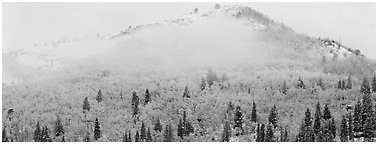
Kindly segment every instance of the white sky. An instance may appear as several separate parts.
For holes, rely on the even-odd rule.
[[[65,38],[71,38],[75,36],[84,36],[90,34],[94,34],[98,32],[102,34],[114,34],[130,26],[159,22],[176,18],[182,15],[190,12],[195,8],[204,9],[213,8],[215,3],[3,3],[3,32],[2,36],[3,42],[3,51],[7,51],[32,46],[33,44],[50,43],[54,40]],[[277,21],[282,22],[291,27],[296,31],[300,33],[304,33],[316,37],[329,37],[337,40],[341,39],[342,43],[349,47],[361,49],[362,53],[371,58],[376,58],[376,51],[375,47],[376,43],[376,14],[375,3],[239,3],[237,4],[249,6],[266,14],[271,18]]]

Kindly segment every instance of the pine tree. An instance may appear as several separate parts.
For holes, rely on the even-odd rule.
[[[231,128],[229,123],[227,119],[226,122],[223,128],[222,137],[222,142],[229,142],[230,141],[231,133]]]
[[[323,117],[326,121],[327,120],[331,118],[332,118],[331,113],[329,109],[327,103],[324,108],[323,115],[324,113]]]
[[[128,142],[132,142],[131,135],[131,131],[129,129],[128,136]]]
[[[375,135],[373,135],[375,131],[374,124],[375,126],[375,119],[374,121],[375,115],[376,114],[372,111],[374,110],[372,100],[370,94],[366,94],[363,96],[362,105],[362,109],[361,118],[363,130],[364,137],[369,139],[375,137]]]
[[[136,116],[138,113],[139,109],[138,104],[139,106],[139,99],[136,92],[134,91],[132,94],[132,104],[133,112],[133,116]]]
[[[103,97],[101,89],[100,91],[99,89],[96,99],[99,104],[103,99],[102,97]]]
[[[154,130],[157,131],[161,132],[162,130],[162,124],[161,126],[160,122],[159,118],[158,118],[154,126]]]
[[[271,110],[268,120],[269,120],[269,123],[267,124],[273,124],[274,128],[278,127],[277,126],[277,113],[275,103]]]
[[[98,118],[96,118],[95,122],[94,137],[96,141],[101,137],[100,125],[99,124]]]
[[[9,142],[9,139],[8,139],[5,127],[3,125],[2,136],[2,142]]]
[[[265,142],[265,138],[266,140],[265,135],[265,126],[263,123],[260,128],[260,142]]]
[[[55,132],[55,136],[59,136],[64,134],[64,131],[60,116],[57,116],[57,121],[55,123],[55,130],[54,128]]]
[[[342,89],[342,83],[340,79],[338,82],[338,87],[336,88],[341,89]]]
[[[288,132],[286,127],[285,130],[282,142],[288,142],[289,141],[288,136]]]
[[[123,142],[128,142],[127,132],[126,130],[123,136],[122,141]]]
[[[62,137],[62,141],[60,142],[66,142],[64,134]]]
[[[45,125],[43,132],[43,140],[41,141],[46,142],[50,142],[53,140],[50,139],[48,127],[46,126]]]
[[[256,105],[254,101],[253,102],[252,113],[251,117],[251,121],[256,123],[257,121],[257,116],[256,109]]]
[[[366,94],[370,94],[370,85],[368,80],[365,76],[363,79],[363,80],[360,90],[361,93]]]
[[[145,104],[147,104],[152,101],[151,100],[150,94],[148,89],[146,89],[145,94]]]
[[[274,135],[272,128],[273,127],[269,124],[268,123],[266,135],[265,142],[274,142],[274,138],[275,140]]]
[[[177,128],[178,128],[177,132],[177,136],[183,138],[184,132],[184,126],[183,122],[181,118],[179,118],[179,122]]]
[[[321,89],[325,90],[323,89],[325,89],[324,84],[321,77],[320,79],[319,77],[319,79],[317,83],[318,86],[322,88]]]
[[[261,133],[260,125],[261,124],[257,123],[257,127],[256,132],[255,132],[257,136],[255,141],[257,142],[261,142],[261,135],[260,131]]]
[[[348,89],[352,89],[352,82],[351,77],[352,76],[348,75],[346,88]]]
[[[348,132],[347,125],[347,121],[345,117],[346,116],[343,116],[340,127],[340,140],[343,142],[347,142],[348,140]]]
[[[150,131],[150,128],[148,128],[147,132],[147,136],[146,141],[148,142],[152,142],[153,141],[152,138]]]
[[[34,133],[34,141],[37,142],[41,142],[42,137],[42,133],[39,122],[37,122],[36,129]]]
[[[142,122],[141,131],[140,135],[140,139],[141,141],[145,141],[147,136],[146,131],[145,125],[143,121]]]
[[[322,130],[320,129],[322,128],[321,124],[321,120],[323,116],[322,116],[320,103],[318,102],[316,106],[315,115],[314,126],[313,130],[314,128],[314,133],[317,138],[316,138],[317,140],[319,136],[320,138],[319,134]]]
[[[186,85],[184,90],[183,97],[185,98],[190,98],[189,91],[187,86]]]
[[[348,117],[348,135],[349,141],[352,141],[354,138],[353,127],[353,123],[352,116],[349,112]]]
[[[372,79],[371,85],[371,89],[373,93],[376,93],[376,76],[374,75]]]
[[[354,109],[353,120],[353,124],[354,132],[359,133],[357,132],[362,132],[362,129],[361,124],[362,126],[361,119],[361,104],[359,99],[356,104]]]
[[[296,141],[299,142],[314,142],[315,140],[314,133],[312,127],[312,121],[311,112],[308,107],[305,113],[305,115],[304,122],[302,122],[300,130],[297,136],[296,137]]]
[[[164,142],[172,142],[173,140],[173,134],[171,126],[171,124],[170,124],[166,125],[166,127],[164,133]]]
[[[341,81],[342,85],[342,90],[345,90],[346,89],[346,85],[344,80]]]
[[[330,131],[331,123],[328,121],[327,121],[323,129],[323,137],[324,137],[323,141],[326,142],[333,142],[333,136],[331,130]]]
[[[91,108],[91,106],[90,105],[87,97],[86,96],[83,102],[83,111],[84,113],[86,109],[88,112],[89,112]]]
[[[241,128],[242,130],[242,122],[243,124],[242,117],[243,117],[242,114],[240,106],[237,106],[236,109],[234,123],[235,121],[235,125],[234,128],[237,127]]]
[[[139,136],[140,136],[138,131],[136,131],[135,138],[135,142],[139,142],[140,138]]]
[[[123,100],[123,96],[121,91],[120,94],[121,100]]]
[[[336,125],[334,121],[334,118],[331,118],[331,121],[330,130],[333,137],[334,139],[336,135]]]
[[[190,133],[194,132],[194,129],[189,120],[187,120],[186,115],[186,111],[184,111],[183,118],[183,135],[188,136],[189,136]]]

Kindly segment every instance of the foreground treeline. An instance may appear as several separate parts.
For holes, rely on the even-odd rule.
[[[153,95],[149,89],[145,89],[141,97],[137,91],[132,92],[131,97],[127,97],[121,92],[115,101],[130,100],[127,107],[113,107],[100,89],[94,98],[95,102],[90,102],[91,98],[85,97],[81,103],[81,110],[77,113],[83,117],[79,122],[82,126],[79,136],[72,134],[70,125],[61,119],[66,115],[55,114],[55,119],[52,123],[36,121],[35,123],[27,122],[34,131],[30,131],[6,123],[12,123],[16,118],[14,109],[10,109],[6,112],[7,117],[3,121],[2,142],[29,141],[30,136],[36,142],[95,141],[151,142],[194,141],[245,141],[268,142],[283,142],[294,141],[298,142],[375,141],[376,126],[375,113],[375,75],[370,82],[367,78],[363,79],[362,84],[358,87],[359,93],[354,101],[344,107],[339,111],[344,111],[341,117],[332,113],[327,103],[319,102],[315,105],[306,105],[307,109],[298,110],[305,115],[300,123],[296,123],[299,127],[293,130],[280,111],[281,107],[277,107],[275,103],[268,104],[267,108],[258,108],[267,105],[254,99],[249,107],[231,100],[225,100],[227,105],[218,104],[212,97],[203,100],[204,105],[197,104],[198,99],[194,92],[190,92],[188,86],[182,91],[179,99],[170,98],[158,101],[159,95]],[[122,130],[117,135],[118,139],[111,139],[103,134],[110,132],[112,123],[107,121],[113,117],[107,117],[106,113],[112,109],[120,109],[127,115],[126,125],[132,125],[127,127],[117,127]],[[228,89],[227,76],[217,77],[215,73],[211,72],[200,81],[200,91],[205,91],[211,87],[219,87],[219,89]],[[340,80],[335,84],[336,89],[345,90],[352,89],[352,81],[349,76],[346,80]],[[309,89],[305,82],[300,76],[293,89],[304,90],[314,93],[314,89]],[[289,95],[291,86],[284,82],[277,88],[280,95]],[[165,108],[161,117],[146,117],[146,113],[150,114],[156,112],[150,109]],[[316,85],[322,90],[327,89],[322,79],[318,79]],[[109,109],[103,115],[96,114],[98,107]],[[218,114],[205,113],[217,109]],[[253,89],[245,89],[248,94],[253,93]],[[206,107],[199,112],[196,108]],[[152,107],[157,104],[163,105],[160,107]],[[188,108],[179,108],[183,105]],[[315,108],[314,113],[310,110]],[[171,103],[178,103],[172,106]],[[194,110],[189,108],[192,105]],[[294,115],[295,118],[301,115]],[[203,115],[195,115],[199,113]]]

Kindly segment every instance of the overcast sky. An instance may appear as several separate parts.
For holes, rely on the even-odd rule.
[[[105,34],[113,34],[125,29],[129,26],[159,22],[175,18],[190,12],[195,8],[202,10],[213,8],[214,3],[3,3],[3,51],[7,51],[20,48],[32,46],[33,44],[48,43],[59,39],[98,33]],[[266,14],[271,18],[277,21],[282,22],[291,27],[297,32],[316,37],[328,37],[339,40],[347,46],[359,49],[367,56],[375,59],[376,55],[376,51],[375,47],[376,41],[376,20],[375,3],[239,3],[237,4],[250,6],[255,9]]]

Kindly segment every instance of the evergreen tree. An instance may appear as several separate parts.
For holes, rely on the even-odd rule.
[[[345,90],[346,89],[346,85],[344,80],[340,81],[342,82],[342,90]]]
[[[358,100],[356,105],[355,105],[353,117],[353,124],[354,132],[359,133],[357,132],[362,132],[362,128],[361,113],[362,109],[361,111],[361,105],[360,100]]]
[[[123,96],[121,91],[120,94],[121,100],[123,100]]]
[[[260,131],[261,133],[260,125],[261,124],[257,123],[257,127],[256,134],[257,136],[255,141],[257,142],[261,142],[261,135]]]
[[[136,92],[134,91],[132,94],[132,104],[133,112],[133,116],[136,116],[138,113],[139,109],[138,104],[139,106],[139,99]]]
[[[128,142],[132,142],[131,135],[131,131],[129,129],[128,138]]]
[[[194,132],[194,129],[189,120],[187,120],[186,115],[186,111],[184,111],[183,118],[183,135],[188,136],[189,136],[190,133]]]
[[[101,134],[99,122],[97,116],[95,122],[94,137],[96,141],[101,137]]]
[[[96,99],[99,104],[103,99],[102,91],[100,90],[99,89]]]
[[[147,132],[147,136],[146,141],[148,142],[152,142],[153,141],[152,138],[150,130],[150,128],[148,128]]]
[[[235,121],[235,125],[234,128],[237,127],[241,128],[242,130],[242,122],[243,124],[242,118],[243,118],[240,106],[237,106],[236,109],[234,123]]]
[[[164,131],[164,142],[172,142],[173,140],[173,134],[171,126],[171,124],[167,124],[169,125],[166,125],[166,127]]]
[[[141,141],[145,141],[147,136],[146,131],[145,125],[143,121],[142,122],[141,131],[140,135],[140,139]]]
[[[139,136],[140,136],[138,131],[136,131],[135,138],[135,142],[139,142],[140,138]]]
[[[336,88],[341,89],[342,89],[342,83],[340,79],[338,82],[338,87]]]
[[[348,140],[348,132],[347,125],[347,121],[345,117],[346,116],[343,116],[340,127],[340,140],[343,142],[347,142]]]
[[[373,93],[376,93],[376,77],[374,74],[371,84],[371,89]]]
[[[348,89],[352,89],[352,82],[351,77],[352,76],[348,75],[346,88]]]
[[[157,131],[161,132],[162,130],[162,125],[160,123],[159,117],[154,125],[154,130]]]
[[[37,142],[41,142],[42,137],[42,133],[39,122],[37,122],[36,129],[34,133],[34,141]]]
[[[273,127],[269,124],[268,123],[267,130],[265,140],[265,142],[274,142],[274,138],[275,140],[274,135],[272,128]]]
[[[46,142],[51,142],[52,141],[49,135],[49,131],[47,126],[45,126],[43,132],[43,140],[41,141]]]
[[[320,129],[322,128],[321,124],[321,120],[323,116],[322,116],[320,103],[318,102],[316,106],[315,115],[314,126],[313,130],[314,128],[314,133],[317,138],[316,138],[317,140],[319,136],[320,137],[319,133],[323,130]]]
[[[327,103],[324,108],[323,115],[324,113],[323,117],[326,121],[327,120],[331,118],[332,118],[331,113],[329,109]]]
[[[334,139],[336,135],[336,125],[334,121],[334,118],[331,118],[331,122],[330,125],[331,123],[330,127],[330,131]]]
[[[360,90],[361,93],[366,94],[370,94],[370,87],[369,80],[365,77],[364,76],[363,80]]]
[[[271,110],[268,120],[269,120],[269,123],[267,124],[272,124],[274,127],[275,129],[277,125],[277,113],[275,103]]]
[[[256,109],[256,105],[254,101],[253,102],[252,113],[251,117],[251,121],[256,123],[257,121],[257,116]]]
[[[229,123],[227,119],[226,122],[223,128],[222,137],[222,142],[229,142],[230,141],[231,133],[231,128]]]
[[[327,121],[323,129],[323,137],[324,137],[323,141],[326,142],[333,142],[333,135],[330,129],[331,125],[332,124],[328,121]]]
[[[348,117],[348,135],[349,141],[352,141],[354,139],[353,124],[352,116],[349,112]]]
[[[325,89],[324,84],[321,77],[320,79],[319,77],[319,79],[317,83],[318,86],[322,88],[321,89],[325,90],[323,89]]]
[[[363,96],[362,105],[362,109],[361,118],[363,130],[364,137],[368,139],[375,137],[375,135],[373,135],[375,131],[375,122],[374,117],[375,119],[375,113],[372,111],[374,110],[372,100],[370,94],[366,94]]]
[[[60,142],[66,142],[65,139],[64,134],[62,137],[62,141]]]
[[[127,132],[126,130],[124,136],[123,134],[122,142],[128,142],[129,140],[127,138]]]
[[[151,100],[150,94],[148,89],[146,89],[145,94],[145,104],[147,104],[152,101]]]
[[[54,128],[55,132],[55,136],[59,136],[64,134],[64,131],[60,116],[57,116],[57,121],[55,123],[55,130]]]
[[[183,97],[185,98],[190,98],[189,91],[187,86],[186,85],[184,90]]]
[[[305,86],[303,80],[302,81],[301,77],[299,77],[298,82],[297,88],[305,89]]]
[[[264,142],[266,138],[265,137],[265,126],[263,123],[260,128],[260,142]]]
[[[288,132],[286,127],[285,129],[285,132],[284,133],[282,142],[289,142],[288,136]]]
[[[177,136],[183,138],[184,132],[184,126],[183,122],[181,118],[179,118],[179,122],[177,128],[178,128],[177,132]]]
[[[3,127],[2,134],[2,142],[9,142],[9,139],[8,139],[5,127]]]
[[[84,113],[86,109],[88,112],[89,112],[91,108],[91,106],[90,105],[87,97],[86,96],[83,102],[83,111]]]
[[[312,127],[312,121],[311,112],[308,107],[305,113],[305,115],[304,122],[302,122],[299,133],[298,134],[296,137],[296,141],[299,142],[314,142],[315,140],[314,133]]]

